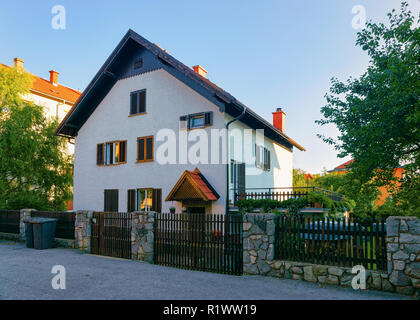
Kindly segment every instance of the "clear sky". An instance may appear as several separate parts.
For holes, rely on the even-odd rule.
[[[324,168],[331,169],[348,159],[337,159],[335,150],[316,137],[317,132],[336,136],[335,128],[321,128],[313,122],[321,117],[319,109],[325,102],[324,96],[330,85],[330,78],[335,76],[342,80],[361,74],[368,64],[368,58],[355,43],[357,30],[352,28],[353,6],[360,5],[365,6],[367,19],[385,21],[387,12],[400,6],[400,0],[302,0],[288,1],[274,0],[252,1],[243,0],[177,1],[124,0],[120,1],[81,1],[75,0],[2,1],[0,7],[0,62],[11,65],[14,57],[23,58],[25,69],[39,76],[49,78],[48,71],[52,69],[60,72],[59,83],[81,90],[84,89],[129,28],[165,49],[176,58],[189,66],[200,64],[208,70],[208,78],[270,121],[275,107],[282,107],[286,113],[286,133],[305,147],[307,152],[294,151],[294,167],[313,173],[319,173]],[[63,5],[66,10],[66,30],[56,30],[51,27],[51,21],[54,15],[51,11],[54,5]],[[409,1],[412,11],[419,13],[420,0]]]

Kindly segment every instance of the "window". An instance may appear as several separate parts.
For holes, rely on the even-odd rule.
[[[104,211],[107,212],[118,212],[118,190],[116,189],[114,190],[104,190]]]
[[[124,163],[126,162],[127,142],[125,141],[117,141],[113,142],[102,143],[97,145],[97,165],[111,165]]]
[[[146,112],[146,89],[134,92],[133,91],[130,95],[130,115],[140,114]]]
[[[270,171],[271,167],[271,155],[270,151],[266,148],[262,146],[257,146],[259,145],[255,144],[255,156],[256,160],[255,164],[257,168],[263,169],[265,171]]]
[[[234,192],[243,193],[245,192],[245,163],[241,163],[233,160],[231,160],[231,167],[230,180],[233,186]]]
[[[146,137],[142,137],[137,139],[137,161],[140,162],[146,162],[153,161],[153,136],[150,136]]]
[[[187,129],[204,128],[204,127],[212,125],[213,119],[213,112],[203,112],[201,113],[193,114],[182,116],[180,118],[180,129]]]
[[[142,58],[138,58],[134,63],[134,69],[138,69],[142,67],[143,65],[143,60]]]
[[[161,199],[162,195],[161,189],[143,188],[138,189],[132,189],[128,190],[127,197],[127,212],[138,211],[150,211],[161,212]]]

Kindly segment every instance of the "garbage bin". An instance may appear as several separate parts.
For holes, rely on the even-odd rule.
[[[33,225],[27,220],[24,221],[25,225],[25,229],[26,243],[26,247],[29,248],[34,248],[33,230]]]
[[[45,218],[29,218],[25,220],[26,229],[27,244],[26,242],[28,248],[42,249],[46,249],[51,248],[54,242],[55,236],[55,232],[57,219]]]

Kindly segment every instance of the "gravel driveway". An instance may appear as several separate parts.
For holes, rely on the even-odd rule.
[[[126,260],[82,254],[80,251],[60,248],[45,250],[28,249],[21,243],[0,240],[0,299],[206,299],[240,299],[249,300],[272,299],[348,299],[352,300],[377,299],[410,299],[409,297],[388,293],[372,291],[357,292],[350,288],[328,287],[320,287],[316,284],[300,281],[280,279],[258,276],[233,276],[177,269],[135,261]],[[51,285],[51,281],[54,276],[51,272],[53,265],[63,265],[66,270],[66,290],[54,290]]]

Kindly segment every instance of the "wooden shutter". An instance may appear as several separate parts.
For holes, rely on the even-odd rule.
[[[138,147],[137,160],[140,161],[144,161],[145,159],[145,139],[143,138],[139,138],[138,141]]]
[[[152,211],[159,212],[159,213],[161,212],[162,190],[160,189],[153,189],[153,194],[152,198],[153,203],[152,207]]]
[[[131,102],[130,109],[130,114],[136,114],[137,112],[137,93],[131,93],[131,97],[130,97]]]
[[[145,90],[143,91],[138,92],[138,107],[139,105],[138,112],[141,113],[146,112],[146,92]]]
[[[135,211],[135,198],[136,190],[134,189],[129,189],[127,192],[127,210],[128,212],[132,212]]]
[[[109,211],[118,212],[118,190],[111,190],[111,210]]]
[[[111,211],[111,190],[104,190],[104,211]]]
[[[213,119],[213,112],[206,112],[205,115],[205,123],[206,127],[208,125],[212,125]]]
[[[244,193],[245,191],[245,163],[241,163],[239,164],[238,165],[238,185],[239,193]]]
[[[98,144],[97,147],[97,165],[103,165],[104,163],[104,144],[102,143],[103,144]]]
[[[149,137],[147,138],[146,139],[146,160],[153,160],[153,137]]]
[[[182,131],[183,130],[187,129],[188,125],[188,117],[186,116],[180,116],[179,121],[179,127]]]
[[[271,169],[271,154],[269,150],[267,152],[267,170],[270,171]]]
[[[119,144],[119,162],[125,162],[126,160],[126,152],[127,150],[126,145],[126,141],[120,141]]]

